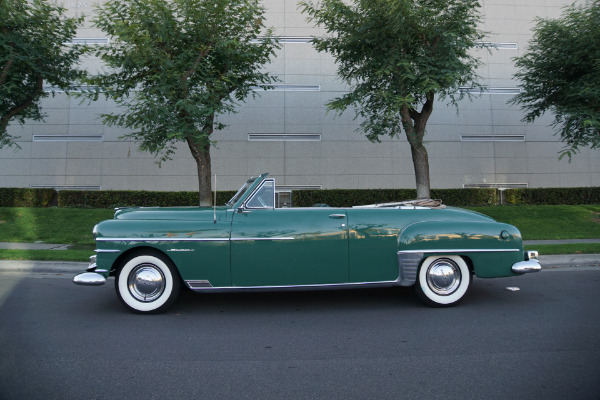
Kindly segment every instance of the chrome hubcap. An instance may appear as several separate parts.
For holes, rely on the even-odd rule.
[[[449,295],[456,291],[460,284],[462,276],[458,265],[450,259],[438,259],[428,267],[427,274],[427,283],[430,289],[436,294],[444,296]]]
[[[134,268],[129,275],[128,280],[128,286],[130,294],[136,299],[142,302],[152,302],[161,296],[165,289],[165,278],[161,270],[152,264],[141,264]]]

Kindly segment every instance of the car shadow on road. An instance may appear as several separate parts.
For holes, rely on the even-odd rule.
[[[186,313],[214,311],[222,312],[261,313],[284,313],[300,310],[316,312],[323,312],[351,310],[362,311],[373,309],[377,310],[421,307],[422,305],[414,295],[412,288],[394,287],[392,288],[301,291],[254,292],[234,293],[196,293],[189,290],[183,291],[171,312],[186,312]]]

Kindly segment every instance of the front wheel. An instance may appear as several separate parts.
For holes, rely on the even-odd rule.
[[[164,311],[173,304],[179,293],[180,286],[178,273],[170,260],[161,254],[153,252],[132,255],[124,264],[117,276],[115,282],[115,288],[120,301],[131,311],[139,313],[159,313]]]
[[[417,281],[414,287],[419,298],[428,305],[434,307],[441,307],[452,306],[461,300],[465,295],[470,287],[472,279],[470,271],[465,261],[459,256],[437,256],[427,258],[423,263],[420,268]]]

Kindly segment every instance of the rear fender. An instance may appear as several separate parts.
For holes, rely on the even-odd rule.
[[[523,260],[523,248],[521,234],[514,226],[493,221],[427,221],[412,224],[405,228],[398,236],[398,256],[400,267],[400,275],[401,285],[409,286],[415,281],[418,267],[424,259],[431,256],[458,255],[466,259],[468,264],[472,265],[473,271],[477,277],[497,277],[514,275],[511,268],[514,263]]]

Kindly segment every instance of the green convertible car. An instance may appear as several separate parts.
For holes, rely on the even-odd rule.
[[[114,276],[117,295],[123,304],[136,313],[160,313],[174,303],[182,285],[196,292],[209,292],[391,286],[414,286],[417,295],[429,306],[450,306],[461,300],[470,288],[473,274],[482,278],[507,277],[541,270],[536,251],[524,252],[520,232],[513,226],[497,222],[482,214],[441,205],[433,201],[414,201],[345,208],[318,207],[304,208],[275,208],[275,181],[264,174],[249,180],[225,206],[210,208],[129,208],[117,210],[113,219],[101,222],[93,229],[97,248],[86,271],[74,277],[74,283],[81,285],[103,285],[109,276]]]

